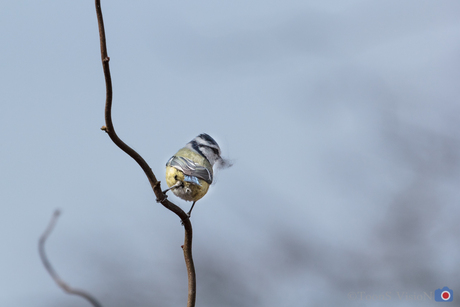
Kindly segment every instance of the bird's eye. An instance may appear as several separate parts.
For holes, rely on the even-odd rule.
[[[198,147],[203,148],[211,149],[215,155],[219,156],[220,155],[219,150],[213,147],[206,145],[201,145]]]
[[[210,147],[216,155],[219,155],[219,152],[216,148]]]

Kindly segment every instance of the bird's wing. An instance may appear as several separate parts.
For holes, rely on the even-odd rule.
[[[208,169],[200,165],[189,159],[182,157],[172,156],[166,165],[173,167],[181,171],[186,175],[196,177],[203,180],[209,184],[211,184],[213,179],[212,175]]]

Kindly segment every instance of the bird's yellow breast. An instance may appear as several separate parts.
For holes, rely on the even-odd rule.
[[[209,188],[209,184],[203,180],[198,178],[200,185],[195,184],[187,181],[184,181],[185,177],[183,172],[171,166],[166,166],[166,182],[169,187],[176,185],[177,181],[181,181],[182,183],[181,187],[173,188],[171,191],[177,196],[187,201],[197,201],[203,197],[207,192]]]

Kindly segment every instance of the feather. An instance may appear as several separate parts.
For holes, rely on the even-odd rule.
[[[203,166],[197,164],[193,161],[187,158],[174,156],[169,159],[166,165],[173,167],[181,171],[186,175],[196,177],[203,180],[209,184],[211,184],[213,180],[211,172]]]

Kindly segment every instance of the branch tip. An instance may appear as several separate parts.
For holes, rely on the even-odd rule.
[[[40,238],[38,248],[40,257],[44,266],[48,273],[55,282],[61,289],[67,293],[79,296],[85,299],[91,303],[95,307],[102,307],[102,305],[94,298],[89,294],[84,291],[72,288],[62,280],[52,266],[46,254],[45,249],[45,244],[55,225],[60,214],[60,210],[55,210],[51,219],[47,227]]]

